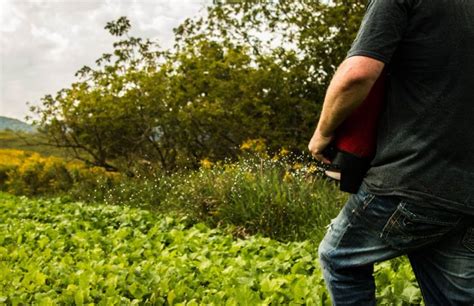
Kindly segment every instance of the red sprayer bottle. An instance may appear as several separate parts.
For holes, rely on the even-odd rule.
[[[327,152],[327,158],[331,160],[331,164],[326,173],[329,176],[340,181],[340,189],[347,192],[356,193],[366,173],[375,154],[376,144],[376,132],[379,116],[382,110],[385,94],[386,74],[384,70],[383,72],[372,88],[367,97],[362,103],[337,129],[332,144]]]

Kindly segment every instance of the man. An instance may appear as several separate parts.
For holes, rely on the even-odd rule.
[[[346,59],[339,67],[328,89],[318,125],[308,147],[313,156],[318,160],[328,163],[322,152],[331,141],[334,132],[339,125],[364,99],[386,65],[389,73],[385,105],[379,124],[376,155],[358,193],[352,196],[330,226],[319,248],[321,265],[334,305],[375,305],[375,287],[372,274],[374,263],[407,254],[411,263],[427,305],[474,305],[474,0],[371,0],[359,32]]]

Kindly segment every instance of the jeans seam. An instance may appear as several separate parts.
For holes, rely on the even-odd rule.
[[[409,211],[404,209],[406,205],[400,208],[402,209],[400,210],[404,210],[404,212],[410,219],[414,221],[427,223],[439,225],[444,226],[457,226],[462,219],[462,217],[460,217],[455,221],[444,221],[438,220],[435,218],[429,217],[421,218],[419,217],[415,214]]]
[[[399,222],[401,215],[398,211],[400,211],[399,210],[398,206],[389,218],[384,226],[380,235],[381,238],[386,238],[389,231],[390,227],[392,227]],[[405,204],[402,201],[399,205],[399,207],[403,208]]]
[[[375,198],[375,195],[374,194],[370,194],[364,199],[363,204],[363,210],[365,210]]]
[[[349,216],[347,216],[348,222],[347,226],[344,229],[339,237],[330,250],[327,251],[329,255],[333,253],[339,246],[347,231],[352,225],[353,220],[355,215],[356,215],[357,208],[353,209],[355,210],[352,210]],[[369,194],[363,199],[362,204],[362,210],[365,210],[368,205],[375,199],[375,195],[371,194]],[[331,268],[333,269],[332,265]]]
[[[347,231],[347,230],[351,225],[349,222],[347,226],[346,226],[334,245],[332,246],[330,250],[327,251],[328,255],[334,254],[332,253],[338,248],[340,243]],[[333,268],[332,265],[331,268]]]
[[[447,231],[424,233],[419,232],[414,237],[411,232],[406,232],[406,222],[419,222],[423,221],[432,222],[432,219],[416,219],[410,220],[410,216],[411,212],[405,210],[407,203],[401,201],[384,226],[380,234],[380,238],[384,240],[387,243],[398,249],[398,248],[392,244],[394,237],[398,239],[412,239],[412,242],[423,240],[437,241],[447,234],[461,222],[462,218],[460,218],[454,222],[447,222],[429,223],[435,226],[440,226],[449,227]]]

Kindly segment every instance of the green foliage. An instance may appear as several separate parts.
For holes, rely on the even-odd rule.
[[[209,8],[207,16],[200,19],[188,19],[175,30],[176,44],[172,50],[163,51],[153,42],[128,35],[131,25],[126,17],[107,23],[105,28],[118,39],[111,54],[105,54],[96,61],[97,68],[85,66],[75,74],[81,79],[54,95],[44,96],[41,106],[31,107],[40,119],[35,122],[54,145],[71,149],[75,156],[93,165],[112,170],[129,170],[139,163],[146,163],[170,172],[183,167],[197,167],[203,158],[215,161],[227,158],[236,159],[239,146],[248,138],[265,138],[269,150],[274,152],[285,146],[295,153],[306,151],[306,143],[313,130],[326,87],[336,67],[344,57],[359,25],[364,6],[362,0],[340,0],[330,2],[293,0],[289,1],[244,1],[224,3],[217,2]]]
[[[384,262],[379,264],[375,267],[375,275],[377,290],[377,294],[379,297],[380,304],[401,305],[410,305],[423,303],[421,293],[417,282],[410,266],[405,258],[398,258],[391,261]]]
[[[260,233],[268,237],[281,240],[295,240],[312,239],[319,241],[324,233],[326,225],[334,218],[341,206],[345,202],[346,195],[338,191],[336,186],[332,183],[311,175],[306,167],[278,160],[262,159],[255,160],[247,159],[236,163],[216,165],[208,169],[204,168],[185,174],[175,174],[168,182],[169,190],[161,206],[172,210],[180,211],[198,221],[204,221],[214,226],[221,224],[231,224],[236,226],[236,234],[244,236],[250,234]]]
[[[255,59],[268,55],[271,61],[291,74],[293,78],[285,80],[284,85],[295,83],[294,90],[289,92],[303,100],[307,98],[318,105],[324,97],[325,90],[335,70],[345,57],[360,25],[367,1],[361,0],[309,1],[300,0],[282,1],[247,1],[220,1],[209,7],[207,16],[199,19],[187,19],[175,30],[176,38],[176,43],[178,47],[195,44],[198,40],[218,39],[223,37],[237,44],[241,44],[248,47]],[[291,127],[295,128],[295,121]],[[315,112],[310,115],[316,116]]]
[[[56,194],[69,190],[73,184],[73,180],[66,167],[66,163],[61,159],[52,157],[42,158],[37,154],[34,154],[27,158],[17,167],[10,169],[6,174],[7,178],[5,182],[7,189],[10,193],[22,195]]]
[[[93,69],[86,65],[75,74],[81,80],[72,84],[70,88],[60,90],[55,96],[49,94],[43,98],[41,106],[34,106],[30,109],[40,117],[34,123],[40,126],[39,131],[48,136],[50,143],[56,146],[70,149],[75,157],[95,166],[103,167],[109,170],[126,169],[136,160],[152,160],[161,163],[162,168],[167,168],[169,159],[173,157],[168,147],[161,147],[160,143],[171,139],[165,130],[157,132],[156,128],[162,126],[160,122],[165,104],[162,99],[167,92],[162,88],[166,82],[165,70],[157,70],[158,61],[162,60],[161,53],[157,51],[157,45],[148,40],[133,37],[115,42],[113,54],[105,54],[95,62],[99,68]],[[121,18],[117,22],[108,24],[106,28],[114,35],[125,35],[129,27],[127,18]]]
[[[182,171],[171,174],[153,172],[146,175],[137,171],[133,177],[120,176],[112,177],[99,168],[85,169],[68,169],[74,183],[67,193],[70,198],[87,202],[103,202],[114,205],[129,205],[167,213],[177,213],[191,218],[195,223],[204,222],[213,227],[230,225],[235,226],[234,234],[241,236],[258,233],[281,241],[312,239],[316,241],[321,239],[326,226],[336,215],[347,196],[340,192],[336,185],[312,174],[312,170],[299,163],[267,158],[254,157],[241,160],[235,163],[203,164],[200,170]]]
[[[156,215],[144,210],[105,205],[85,205],[81,203],[67,203],[59,199],[45,200],[32,200],[0,194],[0,302],[13,305],[26,304],[72,304],[81,305],[93,303],[100,305],[162,304],[179,305],[280,305],[285,304],[330,305],[316,256],[316,246],[310,242],[281,243],[255,235],[244,240],[236,239],[221,230],[212,230],[201,224],[190,226],[188,220]],[[409,294],[400,296],[392,295],[385,297],[379,293],[378,300],[394,305],[402,305]],[[376,278],[393,273],[391,265],[382,265],[377,268]],[[407,261],[398,264],[398,271],[407,269]],[[410,289],[414,282],[404,282],[393,286],[405,285]]]
[[[6,191],[6,182],[8,178],[8,173],[16,168],[16,166],[12,165],[4,165],[0,164],[0,191]]]
[[[0,149],[15,149],[35,152],[39,153],[44,156],[56,156],[65,157],[68,155],[66,151],[62,149],[52,146],[44,145],[48,142],[44,135],[37,133],[29,133],[10,131],[0,131]]]
[[[108,22],[105,27],[110,33],[111,34],[115,36],[119,36],[119,37],[127,33],[131,27],[130,21],[125,17],[120,17],[117,21],[113,22]]]
[[[121,177],[121,174],[114,172],[108,172],[102,168],[96,167],[87,167],[83,163],[76,161],[68,161],[65,159],[51,156],[45,157],[35,152],[10,149],[0,149],[0,189],[18,195],[39,196],[50,195],[57,195],[65,193],[69,193],[73,196],[85,190],[93,190],[96,192],[104,192],[117,184]]]
[[[111,190],[119,186],[120,182],[123,178],[122,174],[115,172],[108,172],[102,168],[98,167],[85,167],[81,164],[77,165],[68,164],[67,170],[73,181],[72,186],[67,191],[67,196],[73,198],[80,199],[82,194],[87,194],[90,192],[102,198]]]
[[[112,205],[129,205],[127,206],[146,208],[152,210],[160,210],[169,212],[174,210],[165,207],[162,204],[168,195],[170,177],[163,175],[157,175],[153,178],[145,178],[138,174],[133,177],[120,176],[115,179],[101,173],[99,168],[95,168],[96,175],[92,172],[86,170],[79,178],[76,184],[68,193],[68,197],[88,203],[103,202]],[[180,184],[177,180],[175,183]]]

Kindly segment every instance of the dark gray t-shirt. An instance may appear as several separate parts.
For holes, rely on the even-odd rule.
[[[371,0],[360,30],[347,56],[361,55],[377,59],[389,65],[389,75],[386,104],[379,123],[377,152],[363,184],[370,192],[381,195],[395,195],[418,201],[424,201],[474,215],[474,0]]]

